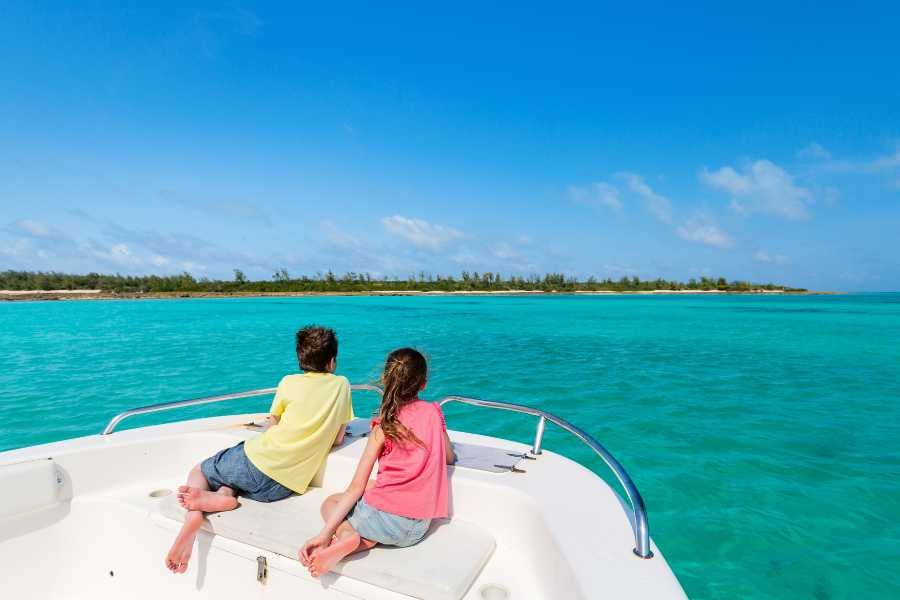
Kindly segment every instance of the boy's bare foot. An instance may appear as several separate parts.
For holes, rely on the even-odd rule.
[[[359,534],[352,530],[342,537],[337,537],[328,547],[316,550],[313,554],[310,562],[308,566],[310,574],[314,577],[317,578],[327,573],[342,559],[348,555],[356,551],[366,543],[375,544],[362,539]]]
[[[196,512],[192,512],[187,515],[185,522],[176,539],[168,553],[165,560],[166,567],[174,574],[183,573],[187,570],[192,551],[193,545],[202,522],[203,517],[202,513]]]
[[[233,496],[205,490],[195,487],[185,485],[179,487],[177,497],[181,506],[190,511],[215,512],[234,510],[237,506],[237,498]]]

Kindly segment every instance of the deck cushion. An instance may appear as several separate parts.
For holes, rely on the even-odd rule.
[[[404,548],[378,546],[366,553],[349,557],[335,567],[335,572],[379,587],[424,600],[458,600],[463,597],[492,554],[495,546],[494,540],[487,532],[473,524],[457,519],[435,521],[425,539],[415,546]],[[237,510],[207,515],[202,528],[212,533],[295,559],[302,543],[319,532],[322,525],[319,508],[326,494],[320,489],[312,488],[303,495],[268,504],[242,499]],[[163,515],[182,522],[185,512],[178,504],[174,494],[162,499],[160,509]]]

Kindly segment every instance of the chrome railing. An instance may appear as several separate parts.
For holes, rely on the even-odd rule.
[[[643,499],[633,481],[619,461],[601,444],[592,436],[583,430],[567,421],[548,412],[523,405],[485,400],[460,396],[447,396],[440,401],[441,405],[453,402],[531,415],[538,417],[535,436],[531,452],[535,455],[542,454],[542,443],[546,422],[548,421],[571,433],[589,447],[601,458],[614,474],[625,491],[632,508],[633,516],[632,527],[635,541],[634,554],[642,558],[648,559],[654,557],[650,547],[649,527],[646,509]]]
[[[101,433],[101,435],[108,435],[114,432],[119,424],[124,420],[134,416],[165,411],[185,407],[226,401],[274,394],[277,388],[264,388],[242,392],[183,400],[145,406],[127,410],[113,417]],[[381,388],[368,384],[353,384],[350,389],[357,391],[373,391],[382,394]]]
[[[542,452],[542,445],[546,422],[548,421],[571,433],[593,450],[613,472],[622,486],[632,507],[633,517],[632,526],[635,540],[634,555],[648,559],[654,557],[650,547],[649,528],[646,510],[642,497],[625,469],[611,453],[589,434],[576,426],[557,416],[545,411],[518,404],[484,400],[461,396],[447,396],[440,400],[441,405],[453,402],[531,415],[538,417],[536,431],[531,453],[539,456]],[[127,410],[113,417],[101,433],[101,436],[113,433],[121,422],[133,416],[160,412],[185,407],[274,394],[277,388],[262,388],[249,391],[156,404]],[[382,389],[377,386],[369,384],[353,384],[350,388],[355,391],[372,391],[382,394]]]

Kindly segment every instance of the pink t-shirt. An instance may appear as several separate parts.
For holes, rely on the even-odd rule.
[[[442,518],[448,515],[449,486],[446,459],[445,424],[442,412],[438,404],[416,400],[400,408],[399,421],[422,441],[423,445],[397,442],[386,438],[379,461],[378,472],[375,484],[366,491],[364,497],[367,504],[380,510],[409,518],[423,519]],[[379,423],[378,419],[373,419],[373,427]]]

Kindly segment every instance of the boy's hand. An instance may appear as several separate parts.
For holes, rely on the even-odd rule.
[[[332,540],[332,536],[320,534],[306,541],[299,551],[299,559],[302,565],[309,566],[313,555],[316,551],[323,549],[329,546]]]

